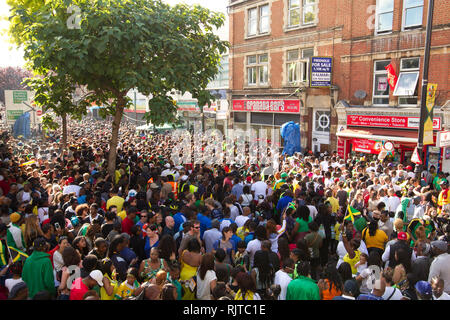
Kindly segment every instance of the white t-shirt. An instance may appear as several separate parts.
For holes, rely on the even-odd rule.
[[[5,282],[5,286],[8,290],[10,292],[15,285],[19,283],[24,282],[22,279],[23,278],[15,279],[9,278],[11,279],[6,279]]]
[[[242,227],[249,218],[248,216],[240,215],[237,218],[236,216],[235,223],[237,224],[238,228]]]
[[[242,201],[241,206],[243,207],[250,206],[252,199],[253,201],[253,196],[250,194],[242,194],[241,196],[243,200]]]
[[[404,297],[403,296],[401,292],[398,288],[388,287],[386,285],[385,291],[382,297],[385,301],[386,300],[390,297],[389,301],[390,300],[400,300]],[[394,293],[393,295],[391,294]],[[395,289],[395,293],[394,291]]]
[[[266,196],[266,192],[267,188],[268,188],[266,183],[262,181],[259,181],[252,184],[251,191],[254,192],[255,198],[256,199],[258,199],[258,196],[261,195],[265,198]]]
[[[61,253],[57,250],[56,250],[53,255],[53,263],[55,271],[60,271],[64,265],[63,257],[62,257]]]
[[[257,239],[253,239],[255,240],[251,240],[248,244],[246,250],[249,254],[250,262],[251,266],[253,266],[254,256],[256,252],[256,251],[261,250],[261,241]]]
[[[211,290],[210,285],[211,281],[217,280],[216,274],[214,270],[208,270],[205,275],[204,279],[201,279],[199,274],[197,272],[197,293],[196,295],[198,300],[212,300],[211,297]]]
[[[328,161],[322,161],[320,164],[320,166],[322,170],[323,171],[327,171],[329,166],[328,163]]]
[[[282,270],[278,270],[275,274],[274,283],[276,285],[280,285],[281,289],[280,296],[279,294],[278,300],[286,300],[287,287],[292,280],[292,279],[287,273]]]
[[[314,220],[316,216],[318,213],[318,211],[316,207],[311,205],[307,205],[307,206],[309,209],[310,215],[313,220]]]
[[[230,219],[234,221],[236,220],[236,219],[239,215],[239,208],[238,210],[237,206],[233,205],[230,208]]]
[[[63,194],[69,194],[73,192],[75,192],[75,193],[77,197],[79,196],[79,192],[81,189],[81,187],[77,185],[68,185],[63,188]]]
[[[444,292],[443,292],[441,296],[438,298],[437,299],[433,293],[433,299],[436,300],[450,300],[450,295]]]
[[[42,222],[49,218],[49,217],[48,213],[49,209],[48,207],[42,207],[38,209],[38,217],[41,224],[42,224]]]

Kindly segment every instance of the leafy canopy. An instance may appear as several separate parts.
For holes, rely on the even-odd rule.
[[[12,8],[11,24],[10,31],[17,43],[23,45],[26,59],[32,69],[42,75],[52,72],[63,78],[68,77],[74,82],[93,93],[86,100],[107,105],[107,111],[114,115],[118,106],[123,107],[132,103],[125,95],[131,88],[136,88],[142,93],[152,97],[149,103],[150,111],[145,117],[157,126],[175,120],[176,106],[169,94],[174,90],[192,93],[193,97],[198,99],[200,105],[208,104],[213,98],[206,89],[208,82],[212,80],[218,72],[220,58],[229,45],[214,34],[214,30],[224,24],[224,15],[198,6],[177,5],[173,7],[156,0],[8,0]],[[67,13],[67,9],[71,4],[80,7],[80,28],[69,29],[66,22],[73,13]]]

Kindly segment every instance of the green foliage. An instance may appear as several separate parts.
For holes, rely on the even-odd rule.
[[[122,102],[129,89],[137,88],[141,93],[153,96],[149,103],[150,111],[145,118],[157,126],[175,120],[176,108],[169,94],[173,89],[183,92],[191,92],[194,98],[199,99],[199,105],[209,104],[212,97],[206,89],[207,84],[212,80],[218,72],[221,55],[226,52],[228,44],[214,34],[214,30],[224,24],[224,16],[198,6],[177,5],[172,7],[159,0],[76,0],[72,1],[56,0],[7,0],[12,7],[11,26],[10,31],[17,43],[24,47],[25,57],[31,68],[40,74],[45,75],[52,71],[62,78],[68,77],[72,83],[76,83],[93,92],[85,101],[86,106],[91,102],[107,106],[106,112],[114,114],[118,104]],[[71,14],[67,13],[67,7],[71,4],[77,5],[81,11],[80,29],[68,29],[67,20]],[[125,99],[125,105],[131,105],[131,100]]]

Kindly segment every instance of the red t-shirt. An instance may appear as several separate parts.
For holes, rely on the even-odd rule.
[[[89,289],[83,282],[81,277],[78,277],[72,284],[72,286],[70,292],[70,300],[83,300],[83,295],[84,297],[85,293],[89,291]]]
[[[122,222],[122,232],[129,233],[127,234],[131,235],[131,229],[134,224],[134,222],[128,218],[128,215]]]

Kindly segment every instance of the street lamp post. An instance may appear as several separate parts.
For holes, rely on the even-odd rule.
[[[415,167],[415,173],[417,178],[419,179],[423,168],[424,159],[423,154],[424,128],[424,124],[428,114],[428,111],[426,105],[429,66],[431,43],[434,2],[434,0],[429,0],[426,35],[423,72],[422,79],[421,101],[420,112],[420,121],[418,137],[418,143],[417,147],[419,156],[423,164],[417,164]],[[430,114],[431,119],[433,119],[432,110]]]

